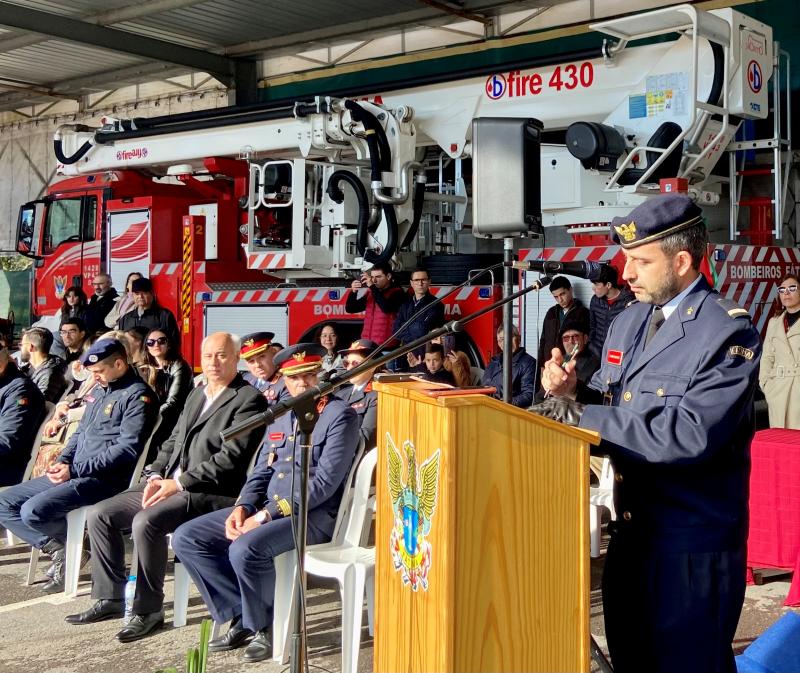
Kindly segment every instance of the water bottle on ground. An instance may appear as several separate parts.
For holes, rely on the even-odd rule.
[[[129,576],[126,584],[124,597],[125,605],[123,623],[128,625],[133,615],[133,604],[135,596],[136,584],[136,576],[134,575]]]

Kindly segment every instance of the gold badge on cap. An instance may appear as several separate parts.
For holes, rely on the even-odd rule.
[[[631,242],[635,240],[637,235],[636,227],[635,222],[631,221],[630,223],[614,227],[620,237],[626,242]]]
[[[297,362],[303,362],[306,358],[306,352],[298,352],[293,355],[293,359]]]
[[[358,341],[355,341],[351,343],[350,350],[356,350],[360,349],[360,345]]]
[[[254,339],[251,338],[246,340],[243,345],[247,347],[250,347],[254,345],[255,343]]]

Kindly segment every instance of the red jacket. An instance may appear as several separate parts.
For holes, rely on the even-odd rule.
[[[354,313],[365,312],[364,323],[361,336],[362,339],[369,339],[379,344],[383,344],[392,334],[392,326],[398,310],[408,296],[402,288],[395,286],[390,286],[383,291],[372,284],[360,299],[357,291],[351,290],[347,298],[345,309],[347,313]]]

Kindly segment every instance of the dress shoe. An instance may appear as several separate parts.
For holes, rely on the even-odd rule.
[[[209,641],[208,648],[209,652],[220,651],[226,651],[238,648],[245,644],[248,639],[254,635],[252,631],[243,627],[241,617],[238,617],[233,620],[226,634],[216,639]]]
[[[272,654],[272,649],[270,633],[269,629],[262,629],[255,634],[255,636],[246,648],[241,658],[242,662],[253,663],[263,661],[269,659]]]
[[[142,638],[163,627],[164,623],[164,613],[162,611],[142,615],[134,614],[130,622],[115,636],[119,641],[123,643],[133,642]]]
[[[118,599],[110,599],[102,598],[84,612],[80,612],[74,615],[67,615],[63,620],[68,624],[92,624],[110,619],[116,619],[125,614],[125,601]]]

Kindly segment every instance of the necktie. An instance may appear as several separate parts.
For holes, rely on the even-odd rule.
[[[665,321],[665,317],[660,306],[655,306],[655,307],[651,315],[645,342],[645,349]]]

